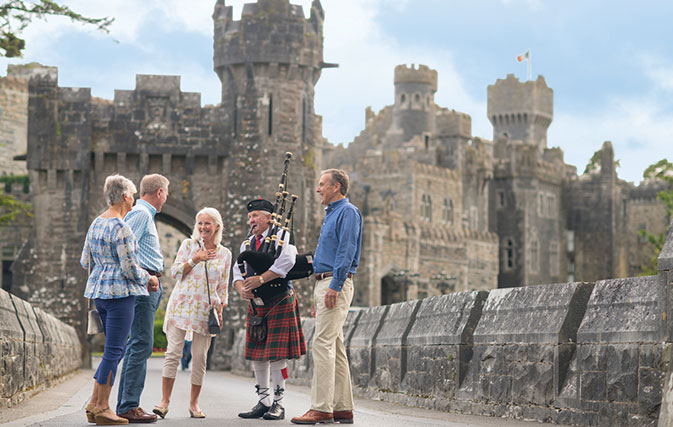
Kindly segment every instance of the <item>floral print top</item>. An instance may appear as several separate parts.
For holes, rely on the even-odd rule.
[[[230,250],[218,244],[215,258],[210,260],[198,263],[184,276],[184,264],[195,255],[199,248],[199,242],[190,238],[183,241],[179,249],[170,272],[177,283],[171,293],[167,306],[163,329],[165,333],[169,324],[188,332],[194,332],[204,335],[210,335],[207,324],[209,312],[205,267],[207,263],[208,280],[210,287],[210,304],[215,305],[228,302],[228,286],[232,257]]]
[[[113,299],[131,296],[149,295],[146,285],[150,277],[148,273],[139,266],[138,259],[138,244],[130,227],[119,218],[107,218],[97,217],[91,224],[87,233],[79,264],[85,269],[89,269],[91,263],[91,271],[87,282],[84,297],[94,299]]]

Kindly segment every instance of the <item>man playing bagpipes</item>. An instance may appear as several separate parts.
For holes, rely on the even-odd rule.
[[[256,199],[249,202],[247,206],[251,237],[242,243],[238,260],[240,267],[234,267],[234,286],[242,298],[249,301],[248,318],[246,324],[246,339],[245,358],[251,361],[257,383],[256,390],[259,401],[250,411],[237,414],[243,418],[263,418],[269,420],[284,419],[285,411],[282,402],[287,374],[287,359],[295,359],[306,353],[306,349],[297,300],[288,275],[295,265],[297,258],[297,250],[295,246],[282,240],[285,233],[289,242],[289,233],[279,232],[271,243],[272,228],[280,232],[279,221],[273,221],[274,206],[268,200]]]

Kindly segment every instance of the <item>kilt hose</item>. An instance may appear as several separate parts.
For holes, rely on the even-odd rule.
[[[252,306],[248,306],[248,319],[246,323],[246,338],[245,359],[257,361],[273,361],[285,359],[297,359],[306,353],[306,347],[297,300],[294,292],[288,296],[280,297],[285,299],[276,306],[277,300],[269,302],[264,306],[256,306],[257,316],[266,317],[267,335],[265,342],[255,342],[250,339],[249,320],[252,315]]]

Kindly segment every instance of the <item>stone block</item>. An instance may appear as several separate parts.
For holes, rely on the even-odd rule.
[[[24,343],[25,358],[24,367],[24,387],[29,388],[35,387],[48,379],[48,373],[43,370],[44,363],[48,360],[42,334],[37,323],[36,317],[31,305],[25,301],[12,295],[12,299],[16,308],[18,317],[25,334]]]
[[[671,225],[669,228],[669,233],[666,241],[659,255],[658,260],[658,267],[659,271],[673,271],[673,221],[671,221]]]
[[[383,390],[396,392],[400,391],[402,382],[407,370],[407,356],[406,339],[409,330],[414,321],[415,315],[421,302],[417,300],[390,305],[385,320],[382,324],[376,337],[376,348],[373,354],[373,365],[372,369],[373,375],[370,385]]]
[[[644,416],[651,417],[656,416],[662,404],[665,371],[646,368],[640,368],[638,375],[638,414]]]
[[[574,338],[576,329],[581,320],[585,303],[588,298],[592,285],[583,283],[562,284],[531,286],[516,288],[497,289],[490,292],[483,308],[481,318],[474,332],[474,343],[496,343],[500,344],[513,343],[529,343],[554,344],[568,341]]]
[[[350,367],[353,383],[361,387],[366,388],[373,374],[372,351],[376,342],[376,337],[388,310],[390,306],[377,306],[363,311],[359,318],[351,339],[349,349]]]
[[[597,281],[590,299],[586,312],[577,334],[577,341],[581,343],[612,342],[616,343],[635,342],[660,342],[665,340],[667,331],[663,314],[666,312],[665,303],[666,299],[665,286],[658,281],[656,276],[642,277]]]
[[[471,343],[473,331],[479,320],[483,304],[489,294],[484,291],[477,292],[460,292],[423,299],[416,315],[416,319],[409,332],[407,338],[407,345],[429,345],[466,344]]]
[[[350,341],[360,315],[361,315],[362,310],[358,310],[356,311],[349,311],[343,327],[344,338],[344,342],[347,348],[350,344]]]
[[[627,404],[607,402],[600,405],[598,415],[598,421],[599,425],[620,427],[623,426],[625,427],[634,425],[629,422],[629,405]]]
[[[578,354],[579,366],[582,371],[607,371],[607,346],[600,344],[580,344],[578,347]]]
[[[638,348],[637,344],[622,344],[620,345],[609,345],[607,351],[607,400],[611,402],[619,402],[632,403],[637,401],[638,383]]]
[[[407,348],[407,370],[401,388],[408,394],[446,398],[453,397],[458,386],[458,374],[459,346],[412,346]]]
[[[598,401],[602,402],[606,401],[607,375],[605,372],[585,372],[580,372],[580,383],[581,381],[580,397],[583,404],[587,401]]]
[[[512,383],[512,402],[516,404],[532,404],[546,406],[550,405],[554,399],[554,384],[553,365],[550,363],[519,363],[511,363],[510,368]]]

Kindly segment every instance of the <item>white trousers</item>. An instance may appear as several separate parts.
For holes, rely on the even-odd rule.
[[[162,376],[169,378],[176,378],[177,370],[182,354],[186,332],[173,325],[168,325],[166,329],[166,333],[168,344],[165,354]],[[211,337],[194,332],[191,349],[192,359],[191,384],[199,386],[203,384],[203,380],[205,376],[206,370],[207,353],[211,342]]]

